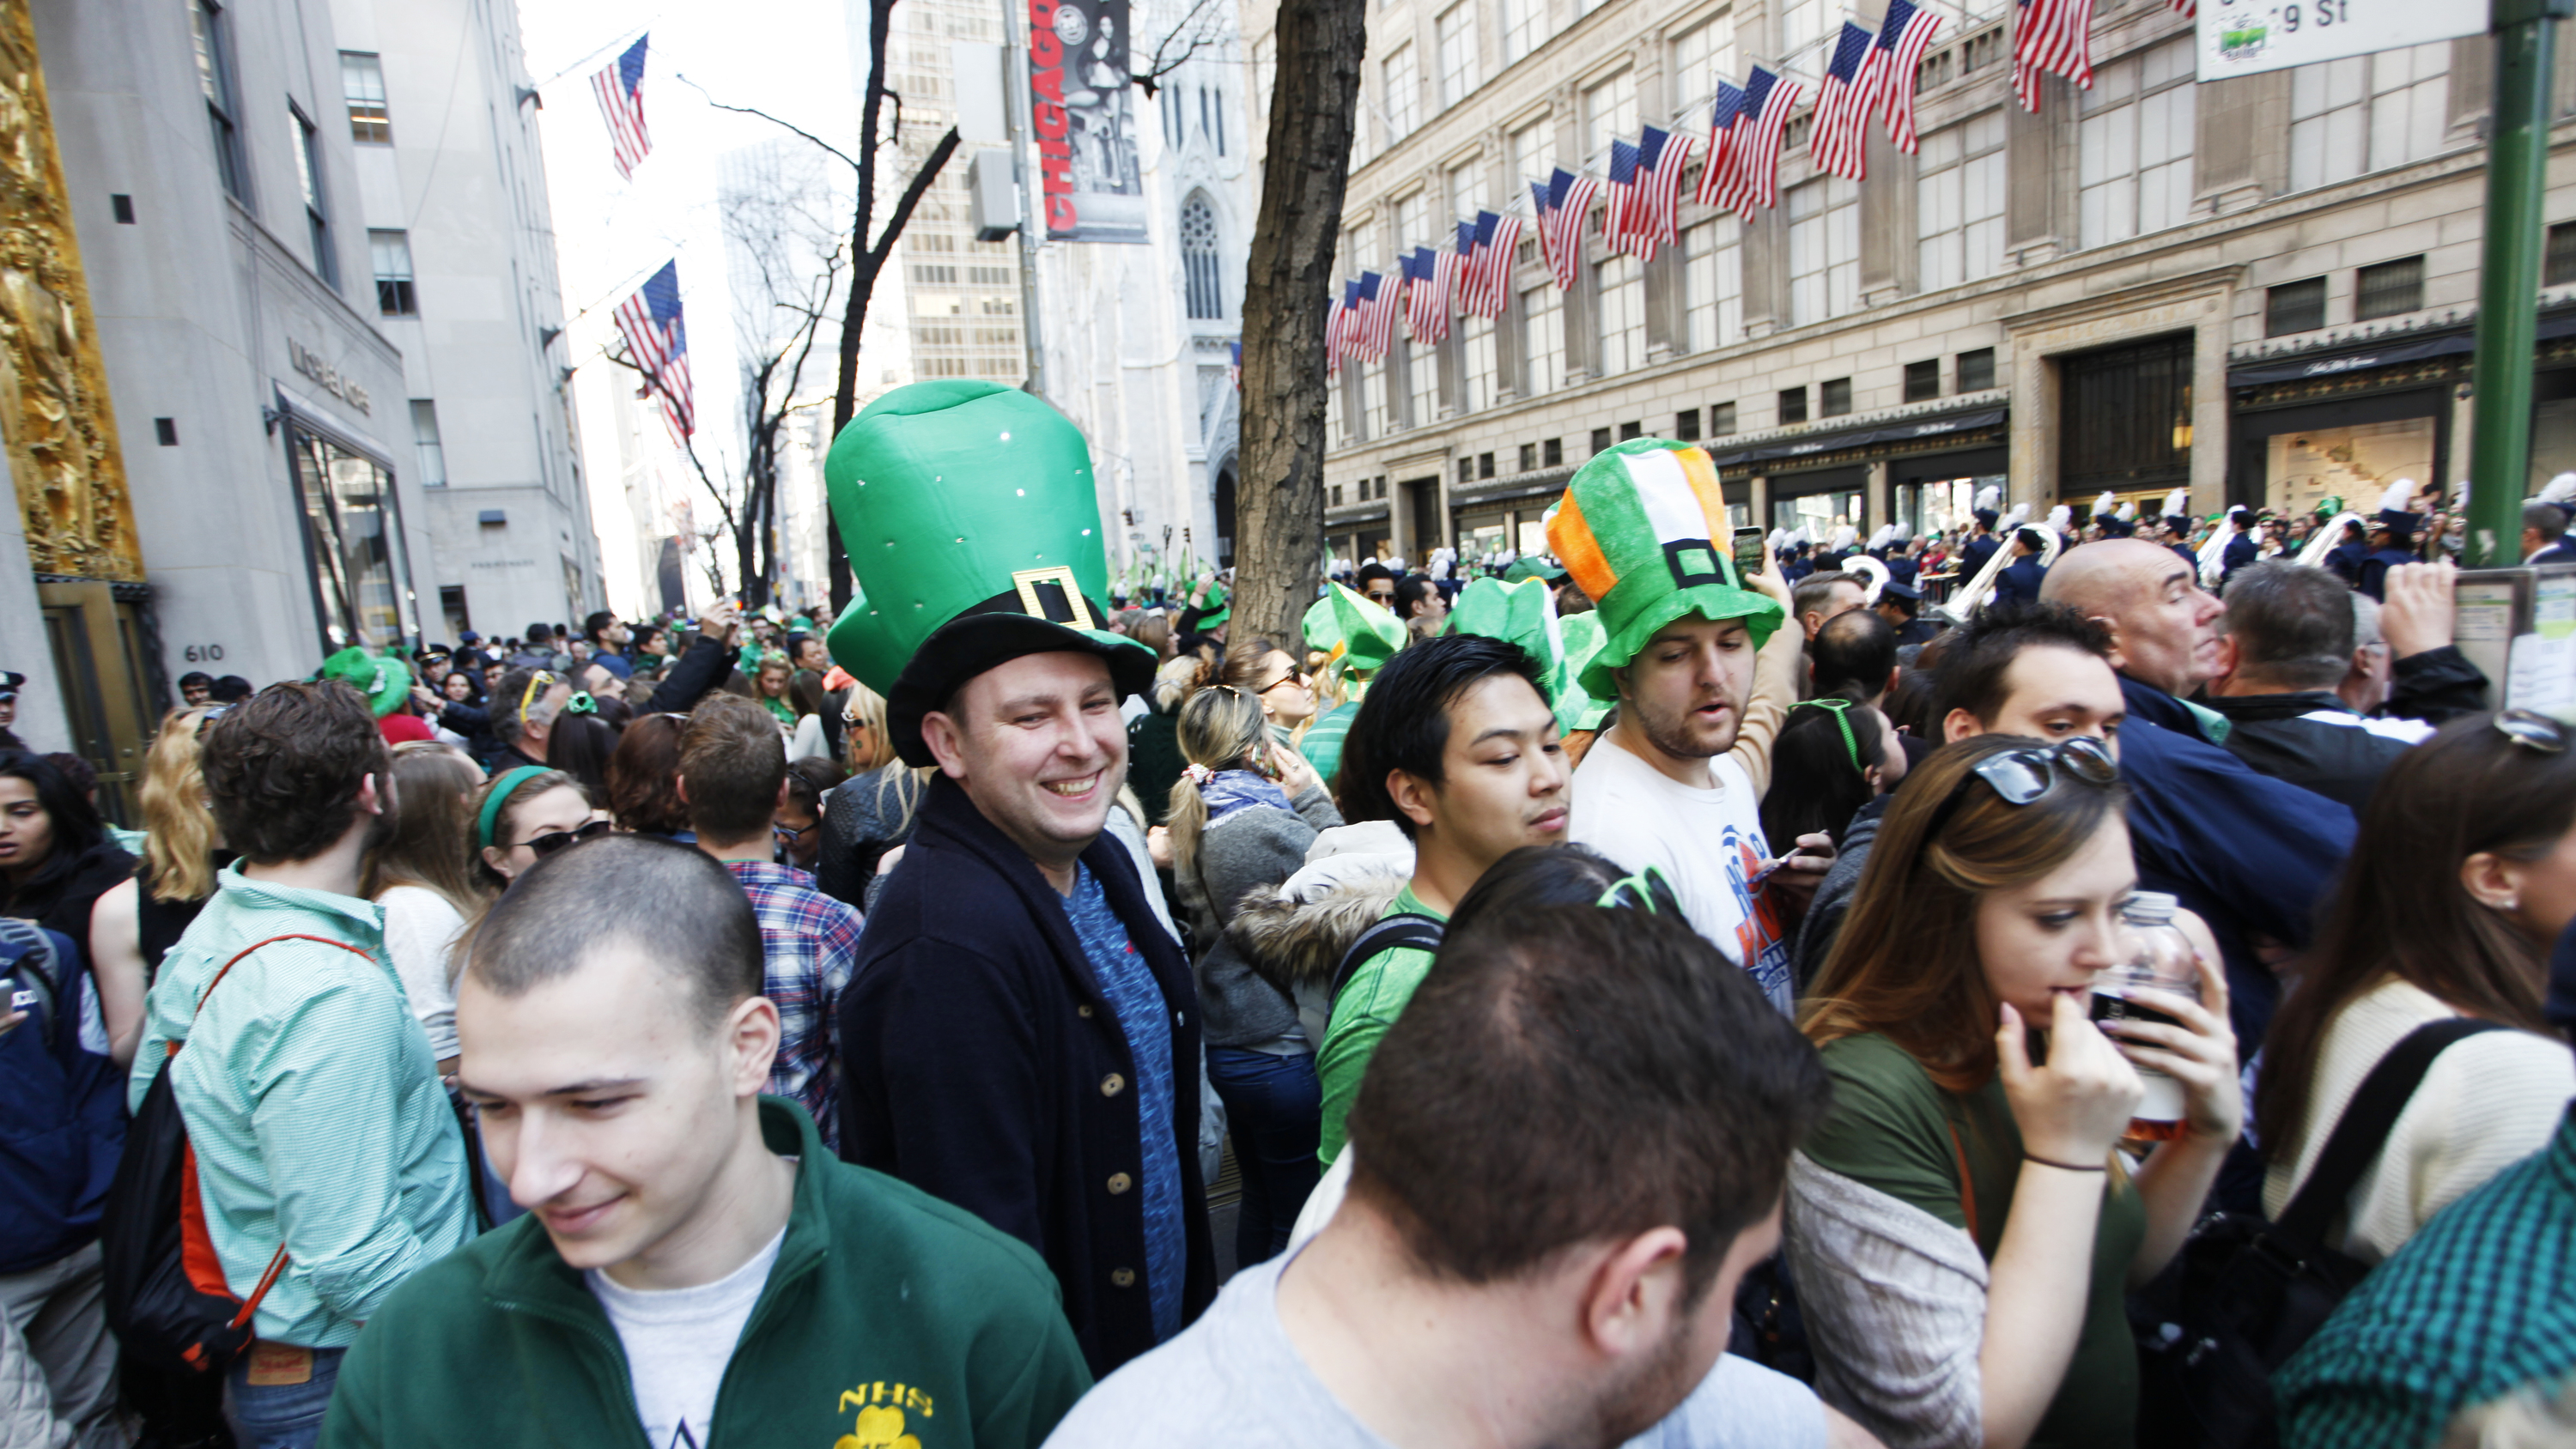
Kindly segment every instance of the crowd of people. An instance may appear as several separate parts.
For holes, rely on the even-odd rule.
[[[2542,1444],[2576,1428],[2576,754],[2557,720],[2488,706],[2488,682],[2456,648],[2445,522],[2392,495],[2351,569],[2300,557],[2350,526],[2172,518],[1980,518],[1963,539],[1776,535],[1740,569],[1714,468],[1688,443],[1628,440],[1575,470],[1539,554],[1417,573],[1381,560],[1324,583],[1293,638],[1253,633],[1213,574],[1143,599],[1109,594],[1085,444],[1045,403],[986,383],[924,383],[871,405],[834,444],[826,476],[861,594],[829,630],[720,605],[682,626],[619,619],[403,652],[354,647],[266,688],[190,675],[143,763],[136,832],[109,825],[76,757],[0,750],[0,1158],[0,1438],[49,1446],[835,1443],[845,1449],[1297,1442],[1349,1446]],[[2267,1295],[2248,1263],[2288,1258],[2306,1296]]]

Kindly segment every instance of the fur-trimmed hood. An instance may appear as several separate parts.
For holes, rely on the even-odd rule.
[[[1378,918],[1411,878],[1414,864],[1411,843],[1391,822],[1368,822],[1322,832],[1308,854],[1308,863],[1283,883],[1246,892],[1226,930],[1226,939],[1260,977],[1295,1000],[1308,1022],[1309,1041],[1321,1043],[1321,1018],[1328,1014],[1332,977],[1345,951]]]

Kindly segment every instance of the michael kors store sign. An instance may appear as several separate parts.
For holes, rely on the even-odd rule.
[[[293,369],[310,379],[330,394],[343,400],[363,414],[371,416],[371,399],[366,389],[354,380],[347,378],[304,345],[290,338],[287,343]]]

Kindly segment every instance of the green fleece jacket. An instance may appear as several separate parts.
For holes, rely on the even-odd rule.
[[[801,1160],[782,1248],[723,1377],[705,1449],[970,1449],[1034,1449],[1091,1383],[1051,1273],[1034,1251],[964,1212],[880,1173],[844,1164],[823,1148],[811,1120],[793,1103],[762,1097],[760,1123],[769,1149]],[[408,1278],[357,1338],[341,1368],[321,1440],[326,1449],[510,1449],[649,1449],[618,1336],[581,1274],[564,1263],[533,1214],[490,1233]]]

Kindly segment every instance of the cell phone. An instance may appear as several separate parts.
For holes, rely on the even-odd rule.
[[[6,1010],[11,1013],[26,1011],[36,1006],[39,1001],[39,993],[31,988],[22,988],[13,977],[0,977],[0,995],[5,995],[8,1002]]]
[[[1758,527],[1744,527],[1734,530],[1732,545],[1733,557],[1739,579],[1748,579],[1763,572],[1766,532]]]

